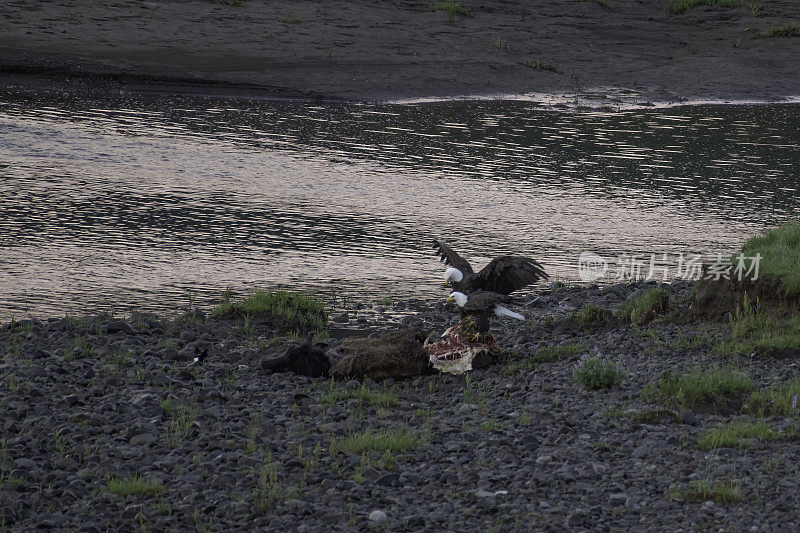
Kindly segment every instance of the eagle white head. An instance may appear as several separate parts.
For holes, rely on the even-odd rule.
[[[459,307],[463,307],[466,303],[468,299],[467,295],[457,291],[453,291],[447,299],[447,301],[454,301]]]
[[[463,277],[463,273],[459,269],[452,267],[446,269],[445,274],[445,285],[450,285],[448,284],[452,282],[457,283],[462,281]]]

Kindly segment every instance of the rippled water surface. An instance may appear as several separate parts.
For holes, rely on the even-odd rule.
[[[538,258],[555,279],[576,280],[578,253],[588,249],[610,258],[623,254],[729,253],[751,234],[787,218],[796,210],[800,173],[800,106],[707,106],[614,112],[545,110],[522,102],[463,102],[388,106],[183,99],[92,101],[49,101],[0,95],[0,318],[54,315],[97,308],[173,310],[189,301],[208,303],[225,290],[280,285],[309,289],[327,297],[334,292],[369,301],[380,297],[423,298],[441,295],[442,266],[431,253],[430,240],[442,236],[479,266],[496,254],[515,252]]]

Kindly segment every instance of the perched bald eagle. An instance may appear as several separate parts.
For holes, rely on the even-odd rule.
[[[447,301],[454,301],[459,306],[462,316],[483,317],[489,318],[491,314],[500,317],[506,316],[520,320],[525,320],[524,316],[514,312],[498,304],[507,303],[511,301],[510,297],[501,294],[485,291],[474,291],[468,295],[458,291],[453,291],[447,299]]]
[[[452,285],[454,291],[470,295],[475,291],[486,291],[502,295],[507,295],[515,291],[540,280],[547,280],[548,276],[538,262],[526,257],[506,255],[497,257],[475,274],[469,263],[441,241],[435,240],[434,248],[445,264],[451,266],[445,272],[445,283]]]
[[[484,291],[474,291],[468,295],[454,290],[446,300],[453,301],[459,306],[462,317],[458,326],[475,342],[487,342],[491,335],[489,331],[491,315],[501,317],[505,316],[521,320],[525,320],[524,316],[510,310],[499,304],[510,302],[510,297],[496,293]]]

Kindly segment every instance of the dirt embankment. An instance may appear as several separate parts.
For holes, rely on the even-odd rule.
[[[603,98],[631,99],[626,89],[637,91],[639,101],[663,101],[723,99],[767,100],[800,95],[800,38],[755,38],[755,32],[800,18],[800,10],[794,0],[764,1],[755,17],[745,5],[739,8],[698,7],[682,14],[670,14],[665,1],[617,0],[609,8],[596,1],[556,0],[532,4],[524,1],[480,2],[465,0],[460,3],[468,14],[454,14],[450,23],[445,12],[432,9],[433,2],[394,0],[376,3],[359,0],[313,2],[170,0],[135,2],[130,0],[35,2],[18,0],[0,4],[0,87],[82,80],[109,79],[135,89],[275,96],[314,96],[360,100],[388,100],[404,98],[533,93],[580,94]]]

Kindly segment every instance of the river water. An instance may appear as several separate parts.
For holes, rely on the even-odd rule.
[[[117,98],[100,101],[0,94],[0,318],[61,315],[97,309],[165,311],[193,303],[210,305],[228,286],[236,291],[276,285],[309,290],[329,300],[334,295],[370,301],[380,298],[423,299],[442,295],[442,266],[432,254],[431,239],[444,238],[478,267],[500,253],[519,253],[539,259],[554,280],[577,281],[579,253],[589,250],[609,259],[612,266],[604,282],[612,279],[624,253],[671,262],[681,254],[729,254],[748,237],[796,213],[800,183],[800,105],[720,105],[610,111],[541,108],[526,102],[455,102],[376,106],[352,104],[183,98]]]

